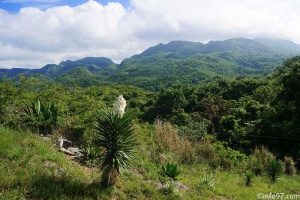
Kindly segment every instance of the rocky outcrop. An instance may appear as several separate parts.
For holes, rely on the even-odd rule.
[[[74,147],[72,147],[72,142],[66,139],[63,139],[61,136],[60,138],[56,140],[56,145],[60,147],[60,151],[61,151],[66,154],[72,156],[73,159],[82,157],[83,155],[83,151],[78,148]]]

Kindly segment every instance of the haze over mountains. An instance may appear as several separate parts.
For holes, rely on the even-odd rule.
[[[0,74],[6,74],[9,78],[25,72],[30,74],[39,73],[45,77],[54,78],[67,84],[77,84],[84,86],[114,83],[135,85],[150,90],[156,90],[166,85],[171,82],[177,81],[181,83],[196,84],[209,81],[215,77],[222,77],[233,78],[242,75],[260,76],[271,72],[285,60],[300,53],[300,45],[288,40],[280,40],[260,38],[254,39],[236,38],[220,41],[211,41],[205,44],[199,42],[179,41],[173,41],[167,44],[159,44],[150,48],[139,54],[123,60],[119,65],[115,64],[111,59],[102,57],[89,57],[74,61],[64,61],[58,64],[49,64],[39,69],[23,69],[19,68],[7,69],[0,69]]]

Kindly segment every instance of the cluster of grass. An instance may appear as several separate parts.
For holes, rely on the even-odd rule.
[[[100,170],[88,168],[70,160],[67,156],[63,154],[50,142],[44,141],[35,134],[28,132],[13,131],[6,128],[0,127],[0,199],[257,199],[257,194],[262,193],[266,194],[271,193],[299,194],[300,179],[298,175],[293,176],[281,175],[274,184],[265,173],[252,179],[251,186],[245,185],[245,178],[243,170],[225,170],[222,166],[212,167],[207,159],[199,160],[197,150],[191,162],[184,163],[181,155],[185,150],[183,138],[175,138],[159,142],[159,128],[149,124],[136,124],[135,127],[138,143],[135,150],[136,152],[131,169],[123,170],[116,185],[105,190],[100,184],[101,174]],[[176,178],[176,182],[180,182],[188,188],[183,190],[175,184],[172,179],[163,178],[161,174],[162,165],[160,157],[163,153],[164,159],[163,164],[172,163],[177,163],[180,173]],[[161,127],[165,133],[172,135],[173,127]],[[162,184],[162,188],[158,188],[158,184]],[[163,146],[169,144],[172,146]],[[176,139],[177,143],[173,143]]]

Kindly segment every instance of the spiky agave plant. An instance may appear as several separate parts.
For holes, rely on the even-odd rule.
[[[24,104],[23,109],[25,115],[32,118],[25,120],[25,123],[30,123],[39,128],[40,133],[51,133],[51,129],[56,126],[58,114],[58,110],[54,103],[48,104],[49,105],[44,104],[39,100],[37,100],[37,104],[35,106],[35,102],[31,102],[31,105]]]
[[[180,172],[176,164],[173,164],[168,162],[165,166],[163,164],[162,166],[162,170],[164,173],[165,174],[169,177],[173,179],[175,179],[180,173]]]
[[[134,145],[136,145],[136,141],[134,133],[133,122],[133,118],[130,113],[118,112],[116,108],[113,110],[102,110],[97,113],[97,118],[96,135],[95,144],[103,150],[100,156],[100,167],[103,172],[101,179],[102,185],[105,187],[111,186],[115,184],[120,173],[120,168],[128,168],[130,165],[130,161],[132,158]]]

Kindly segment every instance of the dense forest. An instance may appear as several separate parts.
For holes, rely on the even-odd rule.
[[[121,176],[126,182],[121,182],[115,194],[103,192],[109,196],[115,196],[121,199],[134,198],[164,198],[167,194],[169,199],[186,198],[196,199],[200,194],[213,199],[223,196],[225,198],[243,198],[246,192],[248,199],[255,199],[256,195],[245,189],[244,193],[234,194],[226,193],[219,177],[226,179],[225,171],[234,180],[235,173],[246,177],[246,184],[249,188],[255,175],[264,185],[254,184],[254,187],[265,189],[269,182],[260,177],[269,176],[274,184],[273,189],[261,192],[278,192],[282,185],[275,185],[278,176],[283,172],[285,176],[294,175],[293,179],[284,179],[277,184],[284,184],[284,180],[291,183],[284,190],[291,193],[299,192],[299,186],[291,180],[300,180],[296,173],[300,160],[300,55],[289,59],[275,69],[274,65],[265,64],[266,68],[256,68],[253,60],[248,60],[249,64],[248,73],[237,73],[240,69],[239,64],[229,64],[228,58],[241,62],[245,57],[231,56],[227,53],[198,54],[181,59],[169,58],[167,63],[163,54],[159,54],[152,48],[155,54],[150,56],[151,51],[146,52],[147,56],[141,54],[124,61],[118,66],[105,59],[106,65],[100,75],[90,72],[98,69],[89,65],[77,67],[63,75],[55,78],[33,73],[22,73],[12,77],[2,76],[0,83],[0,133],[10,130],[19,131],[26,130],[37,134],[62,136],[71,140],[85,151],[85,157],[80,161],[82,165],[90,167],[100,166],[101,151],[95,142],[95,132],[101,128],[101,119],[110,116],[98,112],[112,107],[116,98],[122,94],[127,104],[125,113],[130,113],[133,125],[126,129],[138,132],[133,147],[140,154],[133,156],[132,166],[148,183],[143,183],[143,191],[137,188],[127,188],[126,183],[140,182],[127,175]],[[89,198],[93,199],[103,191],[89,190],[86,185],[84,192],[74,186],[66,189],[52,198],[48,196],[51,191],[44,191],[37,185],[20,181],[20,185],[6,181],[0,183],[0,194],[13,195],[9,189],[27,188],[22,195],[35,199],[56,199]],[[175,181],[178,174],[183,183],[193,188],[191,194],[184,192],[175,194],[172,189],[177,187],[171,180]],[[65,185],[64,177],[37,182],[45,185],[53,183]],[[194,178],[189,169],[195,169],[195,174],[200,173],[205,177],[196,183],[185,177]],[[156,193],[155,186],[151,185],[153,180],[163,183],[163,193]],[[4,146],[0,151],[0,155],[4,160],[14,162],[18,158],[5,156]],[[74,196],[63,196],[75,188],[80,192]],[[183,170],[177,173],[173,163],[177,164]],[[124,152],[131,152],[130,145],[126,143]],[[127,158],[123,161],[115,166],[126,166]],[[1,164],[0,169],[7,170],[6,164]],[[203,49],[208,53],[214,46]],[[257,55],[251,58],[262,61]],[[220,183],[214,187],[213,180]],[[128,133],[129,141],[133,136]],[[187,54],[193,52],[189,46],[189,50]],[[122,118],[127,120],[127,114]],[[136,196],[130,196],[132,191]],[[265,63],[269,62],[265,56]],[[111,74],[116,69],[117,73]],[[172,173],[167,169],[173,169]]]

